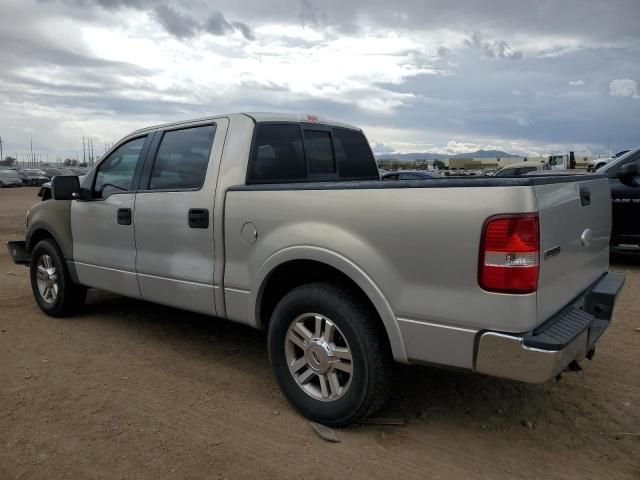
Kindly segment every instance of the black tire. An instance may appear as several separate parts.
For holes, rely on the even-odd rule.
[[[39,306],[44,313],[53,317],[65,317],[72,316],[80,310],[84,303],[87,291],[86,287],[74,284],[70,276],[63,256],[55,242],[50,239],[45,239],[37,243],[32,252],[30,269],[31,285],[34,297]],[[38,266],[41,259],[45,259],[47,255],[52,265],[55,269],[55,282],[57,285],[57,294],[55,298],[48,296],[49,300],[45,299],[38,285]]]
[[[375,312],[350,291],[328,283],[314,283],[298,287],[286,294],[277,305],[272,315],[268,329],[268,345],[269,357],[277,380],[284,394],[291,404],[310,420],[326,425],[338,427],[348,426],[370,415],[380,408],[388,397],[391,372],[391,355],[386,335]],[[337,328],[340,343],[345,341],[351,353],[352,372],[348,386],[342,395],[331,401],[316,399],[299,385],[289,368],[286,355],[286,339],[293,321],[307,313],[313,313],[328,318]],[[305,351],[298,347],[300,354]]]

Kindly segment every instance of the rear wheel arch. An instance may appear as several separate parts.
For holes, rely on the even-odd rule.
[[[354,293],[337,284],[324,281],[305,284],[290,291],[281,300],[274,311],[267,333],[268,353],[276,378],[285,397],[310,420],[331,426],[344,427],[352,424],[374,413],[388,397],[392,373],[391,357],[386,339],[380,332],[379,324],[372,322],[370,311]]]
[[[380,323],[395,360],[402,363],[408,363],[404,345],[397,321],[389,304],[382,293],[368,275],[351,261],[334,252],[317,247],[292,247],[280,251],[264,262],[256,274],[254,283],[257,287],[252,289],[252,303],[255,307],[255,325],[261,328],[266,328],[272,312],[279,300],[290,291],[302,285],[322,281],[331,283],[336,282],[357,296],[370,307]]]

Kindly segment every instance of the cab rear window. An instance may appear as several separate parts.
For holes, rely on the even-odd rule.
[[[303,125],[295,123],[261,123],[257,125],[247,174],[247,183],[273,183],[354,180],[375,180],[379,178],[376,163],[366,138],[361,132],[343,128],[332,128],[327,126]]]

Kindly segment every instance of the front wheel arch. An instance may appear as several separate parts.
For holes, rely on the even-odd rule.
[[[30,280],[32,291],[37,304],[44,313],[53,317],[66,317],[71,316],[78,312],[84,303],[87,291],[86,287],[74,283],[63,255],[59,247],[53,238],[43,238],[34,245],[31,253]],[[55,296],[50,295],[51,288],[55,290]],[[43,288],[50,292],[49,294],[43,293]],[[46,259],[43,265],[42,258]]]
[[[60,248],[59,244],[56,240],[54,235],[48,230],[44,228],[38,228],[33,230],[28,235],[26,241],[26,248],[29,253],[31,253],[34,247],[41,241],[47,239],[51,239],[55,243],[58,248]]]

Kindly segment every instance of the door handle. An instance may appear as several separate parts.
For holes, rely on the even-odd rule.
[[[591,201],[591,194],[589,188],[585,187],[582,187],[579,189],[580,193],[581,202],[582,206],[585,206],[590,205]]]
[[[207,229],[209,225],[209,213],[208,209],[197,208],[189,209],[188,216],[188,223],[190,228],[194,228]]]
[[[117,220],[118,224],[123,225],[131,225],[132,221],[132,212],[130,208],[121,208],[117,210]]]

